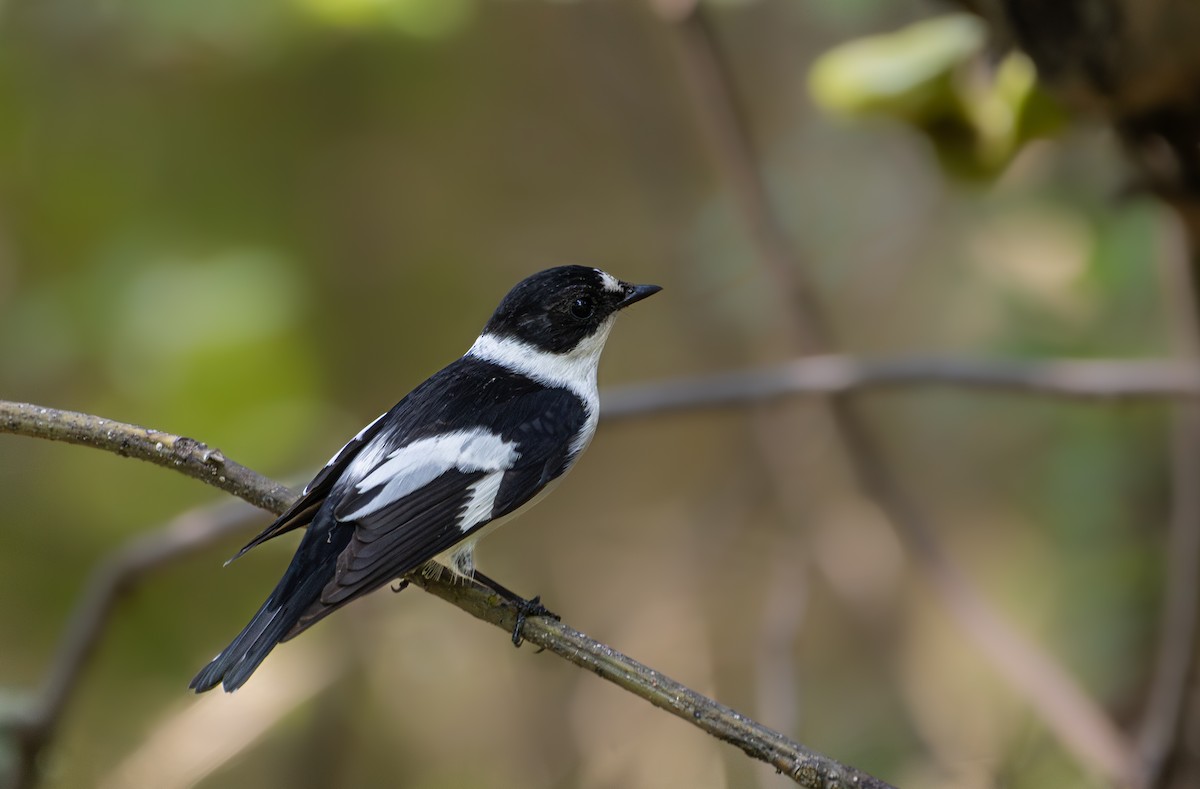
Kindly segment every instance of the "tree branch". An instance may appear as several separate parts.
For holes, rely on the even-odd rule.
[[[263,509],[280,513],[297,495],[287,487],[224,457],[221,452],[193,439],[90,415],[16,402],[0,401],[0,432],[4,432],[88,446],[170,468],[218,488]]]
[[[862,360],[845,355],[807,356],[777,366],[605,389],[602,417],[613,420],[681,410],[735,406],[799,395],[819,396],[838,395],[868,390],[921,386],[940,386],[1027,395],[1098,401],[1200,398],[1200,365],[1170,360],[1057,360],[1053,361],[979,360],[926,357]]]
[[[886,782],[810,750],[558,621],[535,617],[524,624],[525,639],[594,673],[772,766],[805,788],[854,787],[888,789]],[[203,523],[183,517],[158,533],[135,539],[98,569],[70,627],[43,696],[29,717],[5,723],[23,745],[24,785],[34,785],[33,766],[38,753],[51,741],[58,718],[118,595],[147,570],[201,548],[231,529],[229,518],[211,518]],[[296,498],[289,488],[228,459],[192,439],[83,414],[0,400],[0,431],[91,446],[177,470],[279,514]],[[444,580],[423,578],[418,572],[411,582],[510,633],[516,615],[497,595]]]
[[[1136,737],[1140,764],[1136,784],[1141,789],[1164,786],[1169,777],[1171,763],[1178,751],[1187,708],[1188,688],[1193,684],[1197,669],[1197,651],[1200,646],[1200,489],[1195,482],[1200,478],[1200,405],[1191,402],[1178,404],[1172,416],[1168,438],[1171,474],[1171,506],[1167,534],[1163,603],[1154,666],[1150,678],[1146,707]],[[1200,315],[1197,310],[1197,285],[1192,267],[1200,258],[1200,238],[1195,229],[1178,220],[1172,222],[1161,257],[1164,261],[1164,296],[1174,320],[1172,327],[1178,354],[1192,362],[1200,355]]]
[[[854,768],[839,764],[787,739],[784,735],[764,727],[738,712],[714,701],[558,621],[539,619],[526,621],[525,639],[605,679],[692,724],[712,735],[739,748],[748,755],[772,766],[804,787],[863,787],[867,789],[883,789],[887,784]],[[515,619],[513,610],[502,604],[499,597],[476,588],[435,582],[418,574],[410,578],[413,583],[472,614],[511,632]]]
[[[1168,360],[1132,361],[1108,360],[1029,362],[910,357],[872,361],[831,355],[803,358],[769,368],[711,375],[605,390],[603,418],[610,421],[683,410],[751,404],[789,396],[821,396],[891,388],[934,385],[1029,395],[1103,401],[1139,399],[1200,398],[1200,366]],[[206,547],[240,529],[250,512],[239,505],[183,514],[159,531],[138,537],[116,551],[95,570],[68,627],[36,706],[12,726],[18,732],[23,768],[30,769],[38,752],[49,740],[120,595],[150,571],[174,559]],[[192,439],[83,414],[0,400],[0,431],[90,446],[180,471],[272,512],[281,512],[296,496],[289,488],[223,457],[222,453]],[[739,728],[724,729],[732,718],[714,713],[704,730],[738,744],[743,734]],[[619,670],[620,664],[605,662],[597,672],[618,683],[643,676],[637,669]],[[464,609],[480,604],[461,597],[464,588],[435,586],[427,589],[438,596],[453,595]],[[778,758],[797,764],[801,751],[772,754],[768,747],[759,758],[781,769]],[[679,705],[688,695],[676,688],[648,700],[659,705]],[[582,666],[589,652],[573,648],[565,657]],[[1163,742],[1162,725],[1150,726],[1150,742]],[[1173,716],[1158,711],[1148,721],[1169,721]],[[553,649],[532,632],[529,641]],[[29,772],[17,785],[32,785]],[[565,631],[557,635],[570,644],[575,636],[568,636]],[[772,738],[746,740],[770,745]],[[1181,654],[1174,648],[1164,651],[1165,656]],[[596,643],[596,650],[612,651]]]
[[[1061,665],[1007,622],[992,606],[939,544],[933,523],[900,484],[874,431],[849,399],[835,395],[828,404],[833,425],[860,488],[886,516],[906,546],[916,566],[957,625],[1083,765],[1119,783],[1132,774],[1133,748],[1112,720]],[[827,355],[835,346],[832,332],[804,266],[776,214],[757,163],[740,104],[740,98],[723,57],[704,6],[699,3],[683,16],[665,15],[677,46],[681,71],[693,100],[697,124],[708,143],[713,160],[726,182],[763,271],[775,291],[789,297],[793,339],[800,351]]]
[[[10,728],[16,739],[18,755],[15,773],[8,781],[14,789],[26,789],[37,784],[36,762],[39,755],[52,740],[65,709],[78,686],[83,672],[108,624],[119,600],[150,572],[172,561],[207,547],[241,530],[258,512],[242,502],[226,502],[218,506],[199,509],[182,514],[160,529],[135,537],[113,552],[93,570],[66,627],[43,686],[33,704],[11,721],[0,720],[0,729]]]

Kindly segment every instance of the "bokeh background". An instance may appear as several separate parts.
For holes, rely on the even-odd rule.
[[[352,433],[469,345],[502,293],[526,273],[577,261],[665,290],[621,318],[600,371],[605,386],[759,366],[790,358],[788,304],[768,278],[700,129],[663,3],[466,0],[113,0],[13,0],[0,6],[0,397],[104,415],[192,436],[273,477],[300,484]],[[666,415],[609,424],[556,495],[482,546],[481,568],[517,591],[538,594],[573,626],[811,746],[906,787],[1091,786],[1095,783],[946,617],[880,513],[856,490],[819,404],[797,399],[768,406]],[[223,570],[237,539],[160,569],[126,595],[44,760],[45,787],[776,787],[789,783],[736,751],[556,658],[513,649],[505,635],[418,591],[376,594],[277,651],[239,694],[191,697],[188,678],[246,622],[287,562],[294,542],[279,539]],[[1101,128],[1065,127],[985,171],[963,173],[908,123],[840,118],[815,106],[807,86],[814,60],[837,43],[903,26],[945,10],[917,0],[761,0],[708,7],[776,207],[846,351],[869,357],[913,352],[984,357],[1161,356],[1172,351],[1162,274],[1164,216],[1151,202],[1120,197],[1126,180],[1112,142]],[[938,540],[1002,612],[1064,664],[1123,723],[1142,706],[1159,609],[1167,483],[1164,406],[1072,403],[918,387],[860,398],[904,484],[935,520]],[[37,688],[90,570],[125,541],[224,495],[165,470],[80,448],[0,435],[0,707],[14,709]]]

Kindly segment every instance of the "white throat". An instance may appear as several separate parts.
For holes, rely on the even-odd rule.
[[[524,375],[544,385],[565,388],[579,396],[593,418],[598,414],[597,370],[600,356],[615,319],[615,314],[603,322],[593,334],[583,340],[570,352],[556,353],[542,350],[515,338],[486,334],[479,336],[466,355],[494,363]]]

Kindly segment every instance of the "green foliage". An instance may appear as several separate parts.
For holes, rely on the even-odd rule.
[[[1003,56],[993,68],[983,65],[987,35],[981,20],[968,14],[952,14],[912,24],[900,30],[855,40],[830,49],[813,64],[809,77],[810,91],[816,104],[830,113],[847,117],[880,117],[896,119],[913,127],[928,139],[942,166],[952,175],[968,180],[991,181],[1000,174],[1028,141],[1054,133],[1062,126],[1063,116],[1037,86],[1034,65],[1025,55],[1013,52]]]

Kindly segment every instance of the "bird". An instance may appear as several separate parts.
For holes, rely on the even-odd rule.
[[[520,645],[520,629],[526,616],[553,616],[536,597],[524,601],[475,569],[474,550],[478,540],[501,523],[527,509],[570,469],[592,438],[600,416],[596,367],[618,312],[662,290],[659,286],[630,284],[598,268],[570,265],[545,269],[522,280],[506,294],[467,353],[431,376],[349,440],[309,482],[297,500],[230,560],[271,539],[298,528],[308,527],[281,579],[244,629],[192,679],[189,687],[199,694],[221,685],[229,693],[242,686],[273,649],[354,600],[414,572],[484,583],[520,609],[512,640]]]

